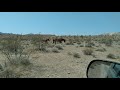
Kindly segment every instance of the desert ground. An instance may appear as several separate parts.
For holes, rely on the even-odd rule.
[[[115,42],[113,42],[112,46],[107,46],[103,43],[99,45],[97,44],[99,43],[93,42],[96,44],[91,47],[87,47],[83,45],[84,43],[85,42],[81,42],[81,44],[76,43],[78,42],[74,42],[71,44],[66,44],[66,42],[65,42],[54,44],[50,42],[49,43],[49,44],[45,50],[46,51],[37,50],[35,45],[31,44],[31,42],[25,41],[24,40],[24,45],[25,45],[24,50],[26,53],[31,52],[29,57],[29,61],[33,64],[32,65],[26,66],[22,66],[22,65],[18,67],[18,66],[11,65],[9,66],[8,64],[8,68],[0,71],[1,77],[8,77],[6,76],[2,76],[5,75],[5,70],[6,70],[11,67],[13,68],[10,70],[15,70],[13,71],[20,74],[20,78],[87,78],[86,73],[88,65],[92,60],[98,60],[96,59],[104,60],[120,62],[120,57],[119,59],[120,51],[120,43],[119,45],[117,41]],[[7,62],[9,61],[5,54],[2,51],[3,47],[1,47],[0,56],[0,63],[5,69],[5,61]],[[82,52],[86,49],[90,49],[93,51],[92,54],[88,55],[84,54],[84,52]],[[110,54],[114,54],[116,58],[108,58],[107,55]],[[98,49],[102,49],[103,51],[98,50]],[[59,48],[55,47],[57,46],[61,47]],[[11,57],[15,55],[11,55],[10,53]],[[8,75],[8,76],[10,79],[10,75]],[[13,76],[11,76],[11,77],[15,77]],[[84,46],[81,46],[82,45]],[[78,55],[75,55],[76,54]],[[9,73],[9,70],[8,71]]]

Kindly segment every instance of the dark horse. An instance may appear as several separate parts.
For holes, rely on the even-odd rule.
[[[44,39],[46,40],[42,40],[42,42],[47,43],[49,43],[47,42],[51,40],[49,39]]]
[[[62,38],[56,39],[58,38],[54,39],[53,38],[53,43],[55,43],[56,45],[57,42],[62,43],[63,40],[65,44],[66,40]]]

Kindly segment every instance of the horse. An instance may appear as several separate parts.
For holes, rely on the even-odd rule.
[[[63,40],[65,44],[66,40],[62,38],[57,39],[56,37],[54,40],[53,38],[53,43],[55,43],[56,45],[57,42],[62,43]]]
[[[50,42],[50,39],[44,39],[46,40],[42,40],[42,42],[48,43],[49,40]]]

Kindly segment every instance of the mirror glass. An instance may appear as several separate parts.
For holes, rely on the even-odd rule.
[[[87,78],[120,78],[120,63],[113,62],[109,61],[95,60],[89,63],[91,64],[88,65],[87,72]]]

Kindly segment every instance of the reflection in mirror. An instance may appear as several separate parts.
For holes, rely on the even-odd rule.
[[[118,63],[107,61],[98,60],[94,60],[91,62],[90,63],[88,66],[87,73],[87,77],[90,78],[120,78],[120,64]]]

